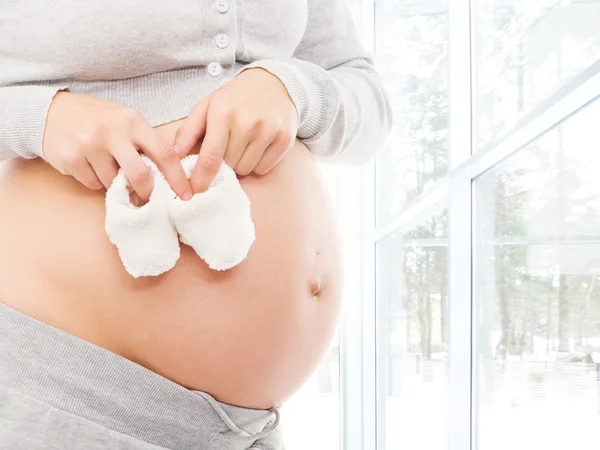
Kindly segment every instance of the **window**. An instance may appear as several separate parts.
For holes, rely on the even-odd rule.
[[[476,311],[476,437],[476,448],[480,450],[527,450],[531,448],[592,450],[598,448],[597,431],[600,427],[600,379],[592,355],[600,349],[600,185],[598,181],[600,158],[597,145],[600,102],[596,101],[560,126],[550,131],[477,180]]]
[[[376,53],[378,67],[392,101],[395,119],[392,133],[379,157],[376,176],[377,202],[377,223],[383,225],[400,213],[408,203],[427,190],[448,171],[448,55],[447,48],[448,34],[446,1],[382,0],[376,3]]]
[[[424,219],[415,227],[405,232],[399,230],[377,243],[377,255],[378,355],[377,362],[378,376],[379,425],[384,442],[378,442],[378,449],[422,448],[443,450],[447,448],[447,431],[446,412],[447,390],[446,365],[448,284],[447,279],[447,215],[444,211]]]
[[[541,103],[600,57],[600,0],[475,0],[474,4],[476,32],[474,42],[476,61],[475,67],[477,88],[476,116],[477,148],[489,143],[525,114]]]
[[[342,219],[349,271],[346,306],[340,325],[340,444],[343,450],[393,450],[406,448],[433,450],[553,450],[598,448],[600,421],[600,143],[600,0],[353,0],[353,8],[368,48],[375,52],[376,63],[393,104],[395,123],[388,141],[375,163],[339,179],[338,199],[345,212]]]

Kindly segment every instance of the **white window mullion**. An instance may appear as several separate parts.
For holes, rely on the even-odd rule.
[[[471,180],[463,171],[463,175],[452,180],[449,207],[449,305],[448,309],[449,325],[449,351],[447,352],[449,364],[448,426],[448,450],[471,450],[471,430],[472,342],[472,298],[471,223]]]
[[[449,366],[448,425],[448,450],[471,450],[471,435],[472,335],[471,331],[472,293],[471,232],[472,231],[471,180],[468,171],[452,172],[449,184],[449,304],[448,308],[449,326],[449,349],[447,353]],[[469,0],[449,0],[449,45],[450,171],[471,157],[473,145],[473,118],[472,97],[471,6]]]
[[[376,288],[375,217],[375,163],[369,163],[363,170],[363,193],[362,197],[363,225],[362,273],[363,329],[363,442],[362,449],[379,449],[380,435],[382,431],[381,424],[385,422],[381,409],[385,403],[378,401],[377,351]]]
[[[376,376],[375,257],[374,223],[375,221],[374,162],[362,168],[347,168],[339,171],[339,190],[344,194],[339,196],[338,213],[344,247],[345,289],[340,326],[341,353],[340,358],[341,426],[341,446],[343,450],[375,450],[377,425]]]
[[[344,194],[339,196],[338,215],[341,228],[344,255],[345,288],[340,325],[340,393],[341,449],[346,450],[363,450],[363,433],[364,386],[363,377],[364,358],[363,353],[364,336],[363,321],[363,279],[364,267],[363,263],[362,186],[362,175],[359,168],[340,169],[339,178],[339,190]]]
[[[378,423],[384,420],[378,413],[378,409],[383,403],[377,401],[377,352],[376,313],[375,220],[376,216],[375,163],[371,162],[362,169],[362,306],[362,380],[363,384],[362,389],[363,406],[362,413],[362,442],[361,450],[376,450],[378,446]],[[360,29],[363,43],[370,52],[375,53],[375,40],[376,0],[360,0]]]

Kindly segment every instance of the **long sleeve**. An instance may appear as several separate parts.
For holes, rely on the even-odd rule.
[[[299,120],[298,136],[313,154],[333,162],[348,163],[363,163],[372,157],[382,146],[390,130],[392,118],[391,107],[379,77],[374,68],[372,56],[362,47],[346,0],[308,0],[308,23],[303,37],[292,58],[288,60],[258,60],[244,67],[240,72],[252,68],[262,68],[277,76],[286,87],[297,109]]]
[[[0,161],[16,156],[30,159],[43,156],[42,151],[42,143],[47,113],[54,96],[61,88],[49,87],[36,85],[0,87]]]

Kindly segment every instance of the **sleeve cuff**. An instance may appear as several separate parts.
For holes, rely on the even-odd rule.
[[[7,149],[10,154],[30,159],[37,157],[44,158],[42,147],[47,115],[54,96],[61,90],[66,90],[67,87],[27,86],[0,88],[0,148]]]
[[[314,138],[322,130],[323,122],[326,117],[326,103],[323,94],[323,90],[318,82],[319,76],[311,76],[311,70],[324,70],[316,66],[309,68],[300,66],[303,62],[294,60],[285,61],[273,60],[258,60],[243,67],[236,75],[253,68],[262,68],[277,77],[285,86],[296,108],[298,116],[298,137],[302,139]]]

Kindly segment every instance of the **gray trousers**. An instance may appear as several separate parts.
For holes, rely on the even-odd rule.
[[[0,450],[82,450],[110,449],[237,450],[283,450],[278,409],[253,410],[220,403],[206,393],[189,390],[127,359],[31,318],[0,303]]]

